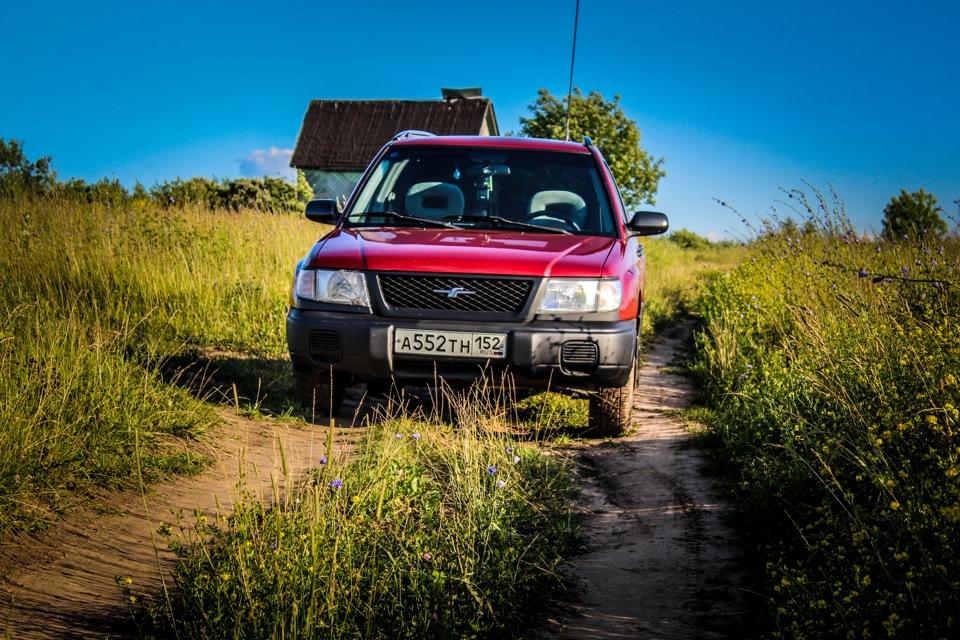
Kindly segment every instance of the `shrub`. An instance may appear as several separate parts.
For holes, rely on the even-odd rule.
[[[667,239],[685,249],[703,249],[709,246],[710,242],[705,238],[693,232],[686,229],[680,229],[671,232]]]
[[[860,237],[846,218],[839,199],[794,192],[789,197],[809,224],[785,229],[764,221],[740,266],[710,282],[703,301],[704,324],[696,367],[707,399],[718,408],[713,429],[722,442],[722,457],[730,462],[734,491],[765,560],[776,637],[943,637],[956,635],[960,616],[960,442],[957,437],[960,388],[959,245],[920,234],[893,242]]]

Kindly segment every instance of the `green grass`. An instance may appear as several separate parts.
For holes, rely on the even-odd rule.
[[[643,333],[648,336],[654,331],[672,323],[679,317],[699,311],[702,283],[732,268],[742,257],[744,250],[739,244],[719,243],[707,243],[687,248],[667,238],[644,238],[644,247],[646,254],[647,272],[646,308]]]
[[[563,583],[555,568],[578,540],[567,502],[574,494],[566,464],[510,437],[505,428],[467,422],[453,428],[432,421],[397,418],[371,428],[352,461],[321,459],[305,484],[287,495],[276,494],[270,507],[240,486],[233,513],[210,522],[205,517],[161,527],[178,556],[173,594],[138,612],[144,637],[359,638],[475,638],[514,637],[537,620]],[[475,400],[453,395],[453,403],[466,410]]]
[[[213,406],[171,382],[172,362],[187,363],[195,354],[210,353],[229,361],[241,382],[244,403],[263,401],[255,396],[261,385],[282,412],[288,379],[282,323],[293,265],[320,230],[299,216],[137,208],[122,209],[49,197],[0,201],[0,322],[0,465],[0,533],[44,527],[95,487],[134,489],[173,472],[194,472],[204,459],[184,454],[189,442],[218,421]],[[275,362],[268,384],[259,384],[263,361]],[[207,367],[208,375],[219,375],[216,367]]]
[[[299,410],[292,404],[283,324],[293,267],[322,229],[296,215],[155,208],[138,200],[128,207],[51,198],[0,199],[0,322],[0,535],[45,527],[100,488],[140,491],[160,477],[201,472],[208,460],[195,452],[194,441],[218,423],[218,404],[252,417],[287,416]],[[463,396],[445,388],[437,415],[428,419],[396,418],[374,429],[355,460],[326,460],[303,486],[265,501],[239,487],[235,511],[208,523],[200,517],[186,542],[175,537],[178,523],[165,526],[180,559],[174,589],[140,615],[145,636],[216,637],[229,635],[303,637],[505,637],[533,624],[562,583],[554,568],[577,540],[567,504],[573,493],[565,463],[528,443],[541,438],[568,439],[586,424],[586,401],[547,393],[510,404],[503,397]],[[715,271],[731,250],[705,247],[685,251],[670,243],[649,243],[648,322],[653,327],[694,308],[698,280]],[[438,415],[454,418],[457,428],[444,425]]]
[[[735,495],[764,560],[775,638],[869,637],[934,638],[956,636],[960,627],[960,429],[960,320],[958,295],[960,248],[956,239],[941,240],[926,236],[884,242],[856,234],[835,198],[792,192],[789,199],[810,222],[807,232],[765,221],[738,268],[714,277],[705,291],[697,370],[709,405],[711,429],[721,444],[718,459],[725,460]]]

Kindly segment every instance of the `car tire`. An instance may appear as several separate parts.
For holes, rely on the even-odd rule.
[[[625,432],[631,423],[634,393],[635,387],[639,378],[639,369],[641,365],[642,353],[641,333],[642,329],[642,311],[638,323],[634,360],[629,378],[624,386],[618,387],[601,388],[589,395],[589,420],[588,435],[598,437],[615,437]]]
[[[624,433],[631,423],[635,376],[632,368],[629,378],[625,385],[618,387],[603,387],[589,395],[589,424],[587,435],[595,437],[615,437]]]
[[[295,398],[303,406],[311,410],[317,415],[333,415],[341,408],[343,401],[347,384],[344,375],[327,369],[325,370],[294,371],[293,376]]]
[[[396,388],[393,379],[378,379],[369,381],[366,383],[368,395],[380,398],[389,398],[394,392]]]

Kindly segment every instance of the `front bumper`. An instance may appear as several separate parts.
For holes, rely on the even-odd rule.
[[[510,373],[515,384],[522,387],[593,390],[603,387],[619,387],[627,383],[636,353],[637,329],[635,321],[594,322],[543,320],[528,322],[474,322],[388,318],[370,315],[290,308],[286,324],[288,345],[294,369],[304,371],[332,368],[336,371],[348,373],[358,380],[383,380],[392,378],[402,382],[430,381],[440,377],[449,383],[466,383],[487,374]],[[446,356],[406,355],[393,353],[394,335],[397,328],[415,330],[502,333],[507,335],[506,357],[502,359],[458,358]]]

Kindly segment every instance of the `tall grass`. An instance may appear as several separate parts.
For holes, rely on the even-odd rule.
[[[321,458],[306,483],[287,495],[276,494],[270,504],[242,489],[232,514],[209,522],[204,515],[178,532],[188,540],[176,537],[176,527],[163,527],[180,559],[175,570],[176,589],[141,613],[144,637],[369,638],[457,638],[512,637],[536,619],[561,583],[554,567],[577,540],[566,503],[573,491],[564,463],[516,440],[488,419],[499,412],[483,410],[484,421],[470,419],[453,428],[432,421],[397,418],[373,427],[351,461]],[[452,400],[458,415],[477,417],[479,402],[461,396]]]
[[[183,444],[216,422],[213,408],[162,380],[163,363],[172,356],[217,349],[279,359],[284,355],[283,318],[291,267],[318,230],[298,217],[263,214],[129,208],[123,209],[53,197],[0,199],[0,309],[0,506],[0,533],[43,526],[92,487],[134,487],[170,471],[195,471],[198,462]],[[141,474],[134,473],[139,458]]]
[[[806,217],[806,232],[774,220],[762,222],[744,260],[735,270],[715,277],[706,292],[697,368],[707,400],[717,408],[713,430],[721,442],[721,458],[729,461],[735,491],[747,522],[765,559],[776,638],[956,637],[960,624],[960,445],[958,434],[960,359],[960,244],[925,235],[885,242],[856,233],[836,196],[791,192],[792,213]]]
[[[646,238],[643,243],[647,258],[645,332],[650,332],[674,321],[677,317],[699,311],[700,287],[702,282],[728,270],[738,262],[744,252],[739,243],[709,243],[704,240],[691,246],[685,246],[669,238]]]

